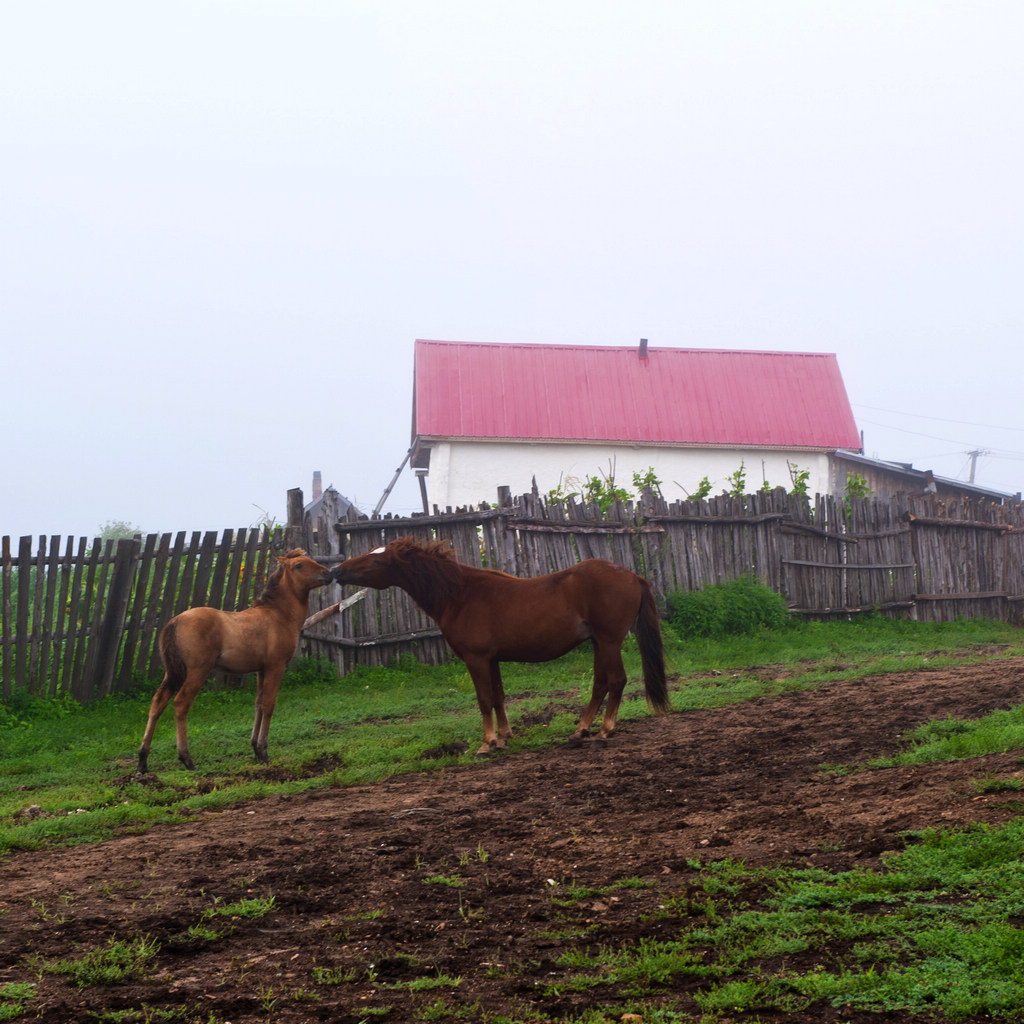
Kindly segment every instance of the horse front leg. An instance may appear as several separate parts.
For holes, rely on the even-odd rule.
[[[269,763],[268,744],[268,737],[271,719],[276,705],[276,700],[285,665],[262,671],[258,675],[257,691],[254,722],[251,741],[255,756],[263,764]]]

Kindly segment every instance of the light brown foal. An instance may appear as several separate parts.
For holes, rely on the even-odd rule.
[[[158,719],[173,697],[178,757],[188,770],[194,767],[187,742],[187,715],[198,691],[215,668],[238,674],[257,672],[257,686],[251,743],[257,760],[268,763],[268,733],[281,679],[297,648],[299,635],[308,613],[310,591],[330,582],[333,574],[298,548],[278,557],[278,567],[268,581],[264,592],[249,609],[230,613],[210,607],[193,607],[172,618],[160,633],[159,644],[165,675],[151,702],[147,724],[138,754],[138,772],[147,772],[148,755]]]

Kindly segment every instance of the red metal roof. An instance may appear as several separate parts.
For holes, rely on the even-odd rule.
[[[420,439],[506,439],[593,441],[668,445],[777,447],[821,449],[860,448],[860,437],[834,354],[662,348],[650,347],[642,359],[637,347],[577,346],[416,341],[413,434]]]

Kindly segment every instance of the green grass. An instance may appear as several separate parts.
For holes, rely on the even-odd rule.
[[[32,983],[9,983],[0,985],[0,1022],[13,1020],[27,1013],[27,1004],[35,997],[36,985]]]
[[[145,976],[158,951],[158,944],[145,937],[133,942],[111,939],[106,946],[86,949],[78,959],[47,961],[40,957],[34,958],[33,965],[41,973],[70,975],[80,988],[92,985],[111,985]]]
[[[255,898],[242,900],[228,904],[218,904],[203,913],[204,921],[219,917],[232,918],[260,919],[275,909],[275,900],[273,896],[266,899]]]
[[[340,679],[320,662],[298,661],[282,686],[270,736],[271,765],[257,765],[251,754],[252,691],[201,691],[189,717],[190,747],[198,769],[189,773],[176,760],[171,709],[160,720],[148,763],[157,780],[136,777],[136,755],[153,686],[135,695],[109,698],[84,707],[70,701],[17,697],[0,709],[0,853],[98,840],[274,793],[297,793],[324,786],[361,784],[472,760],[481,733],[472,682],[460,661],[429,668],[409,659],[394,667],[357,670]],[[672,706],[679,711],[718,706],[880,672],[965,663],[980,658],[1024,654],[1024,632],[994,621],[925,624],[873,618],[845,623],[811,623],[720,640],[680,640],[670,625],[664,627],[667,662],[672,674]],[[573,729],[591,686],[590,652],[581,649],[558,661],[540,665],[506,665],[503,670],[514,732],[511,751],[542,748],[560,743]],[[960,756],[1023,745],[1024,723],[1020,709],[1000,715],[986,740],[975,725],[934,725],[935,736],[914,737],[907,756],[928,757],[927,747],[941,739],[945,745],[935,756]],[[631,638],[624,652],[631,681],[620,717],[627,720],[648,714],[639,684],[639,661]]]
[[[1021,737],[1024,733],[1024,704],[1009,709],[996,711],[976,720],[968,721],[952,718],[926,723],[904,737],[911,745],[909,749],[889,758],[879,758],[872,762],[872,767],[885,767],[897,764],[912,765],[979,756],[994,753],[1003,753],[1021,747]]]
[[[561,955],[546,992],[551,995],[612,992],[642,1001],[656,1001],[667,1014],[673,989],[691,981],[701,982],[694,999],[709,1019],[741,1013],[804,1011],[819,1000],[848,1012],[942,1013],[948,1020],[975,1019],[1024,1020],[1024,978],[1019,969],[1024,950],[1024,934],[1017,925],[1024,906],[1024,818],[1002,828],[980,826],[955,833],[927,832],[916,845],[890,858],[882,871],[857,870],[834,875],[822,870],[782,868],[753,871],[734,861],[705,865],[694,881],[705,893],[663,914],[677,926],[675,935],[626,947],[576,944]],[[754,904],[748,894],[753,884],[764,895]],[[735,883],[723,897],[722,878]]]
[[[691,991],[706,1024],[762,1014],[805,1013],[829,1003],[842,1020],[865,1014],[907,1013],[924,1019],[1024,1021],[1024,931],[1024,817],[1001,828],[979,826],[956,833],[929,831],[908,838],[908,847],[878,869],[832,873],[818,868],[749,868],[735,861],[691,862],[686,885],[623,876],[597,888],[544,880],[538,884],[551,909],[536,931],[566,937],[538,994],[557,998],[585,992],[598,1003],[577,1024],[597,1024],[633,1013],[649,1024],[679,1024],[697,1019],[679,991]],[[472,684],[460,662],[433,669],[409,662],[387,669],[359,670],[340,680],[317,663],[299,662],[283,687],[271,734],[271,766],[256,765],[249,746],[253,692],[202,691],[190,717],[190,740],[198,771],[188,773],[175,760],[172,714],[159,723],[146,781],[135,775],[135,755],[151,694],[112,698],[84,708],[70,702],[16,699],[0,712],[0,852],[98,840],[251,798],[366,782],[473,759],[480,731]],[[844,623],[804,624],[723,639],[680,640],[670,625],[664,629],[675,710],[708,708],[883,672],[962,664],[1024,654],[1024,631],[989,621],[934,625],[875,619]],[[590,686],[590,658],[579,652],[544,666],[507,666],[504,673],[515,737],[512,752],[558,745],[572,729]],[[1014,707],[973,721],[947,720],[929,723],[905,737],[905,749],[881,764],[916,764],[1024,748],[1024,707]],[[81,949],[76,957],[30,964],[38,975],[62,973],[82,987],[148,975],[159,949],[146,938]],[[528,1024],[552,1019],[526,1001],[497,1014],[457,1000],[459,978],[436,973],[387,986],[424,994],[416,1020],[485,1020],[492,1024]],[[587,908],[596,899],[637,901],[638,918],[657,924],[657,937],[612,945]],[[194,940],[214,941],[233,918],[259,918],[278,909],[271,898],[216,902],[188,930]],[[0,1021],[32,1017],[37,986],[26,983],[0,986]],[[459,912],[469,919],[476,912],[463,902],[464,876],[443,862],[423,877],[424,884],[459,890]],[[625,655],[631,683],[622,719],[648,714],[640,692],[638,658],[630,641]],[[309,985],[354,985],[366,972],[360,968],[314,968]],[[176,1019],[171,1011],[147,1008],[109,1012],[109,1021]],[[979,779],[978,791],[1020,790],[1019,779]],[[487,863],[488,853],[482,846],[460,854],[459,867]],[[67,907],[38,905],[40,923],[59,919]],[[365,1007],[364,1017],[388,1015],[388,1007]],[[280,993],[264,995],[268,1018]],[[318,994],[300,989],[293,998],[316,999]]]

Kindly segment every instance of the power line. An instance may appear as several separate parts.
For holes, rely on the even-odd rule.
[[[886,429],[932,440],[940,441],[946,443],[970,447],[973,442],[934,435],[898,427],[873,421],[861,421],[864,423]],[[1010,459],[1024,459],[1024,453],[1006,449],[986,449],[987,454]],[[949,454],[961,454],[960,452]]]
[[[1016,427],[1000,426],[989,424],[982,424],[970,421],[963,421],[900,410],[894,410],[853,403],[855,407],[890,414],[908,416],[916,418],[933,420],[938,422],[977,427],[984,429],[1001,430],[1024,433],[1024,427]]]

